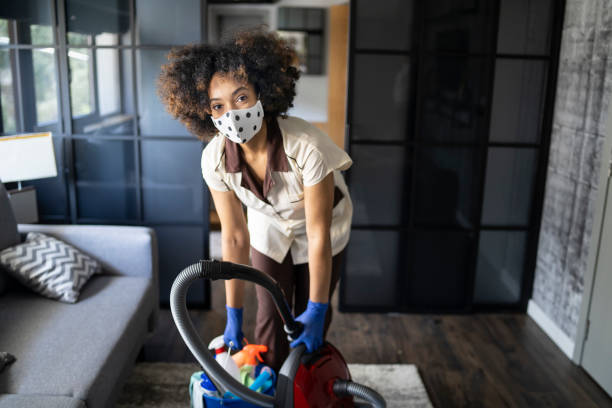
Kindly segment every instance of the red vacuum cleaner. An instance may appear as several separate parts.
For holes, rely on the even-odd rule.
[[[297,338],[303,329],[303,324],[294,320],[279,284],[273,279],[260,271],[249,266],[227,262],[202,260],[185,268],[175,279],[170,294],[170,302],[173,319],[185,343],[211,380],[218,389],[229,391],[242,400],[260,407],[307,408],[335,408],[361,406],[385,407],[386,403],[380,394],[368,387],[351,381],[351,376],[346,363],[339,351],[329,341],[313,353],[307,353],[303,344],[293,348],[279,371],[275,395],[271,396],[256,392],[243,385],[235,379],[218,364],[200,338],[189,316],[186,305],[186,297],[189,286],[198,279],[223,280],[236,279],[250,281],[263,287],[271,294],[285,325],[285,330],[291,340]],[[361,402],[355,401],[354,397],[359,398]]]

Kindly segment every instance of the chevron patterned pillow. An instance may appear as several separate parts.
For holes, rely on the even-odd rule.
[[[10,274],[32,290],[47,297],[68,303],[73,303],[77,302],[81,289],[91,276],[103,272],[99,262],[70,245],[56,238],[42,233],[31,232],[27,234],[25,242],[12,246],[0,251],[0,262]]]

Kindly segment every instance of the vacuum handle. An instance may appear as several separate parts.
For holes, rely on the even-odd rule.
[[[201,260],[201,265],[202,277],[208,279],[213,280],[224,279],[222,280],[238,279],[252,282],[263,287],[270,293],[278,311],[280,314],[285,326],[285,330],[290,340],[296,340],[303,330],[303,324],[295,320],[288,305],[284,294],[279,284],[272,278],[268,275],[256,269],[249,266],[225,261],[209,260]]]

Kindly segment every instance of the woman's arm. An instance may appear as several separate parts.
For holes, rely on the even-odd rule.
[[[329,293],[331,277],[332,254],[330,232],[332,215],[334,186],[333,173],[329,173],[323,180],[316,184],[308,187],[304,186],[304,193],[307,237],[308,241],[308,252],[310,284],[309,289],[309,299],[314,302],[325,303],[329,302]]]
[[[246,221],[241,203],[236,196],[233,191],[220,192],[209,188],[221,223],[222,249],[222,259],[226,261],[248,265],[249,263],[249,255],[250,239]],[[240,309],[243,305],[244,282],[240,280],[229,280],[225,282],[226,296],[226,304],[231,307]]]

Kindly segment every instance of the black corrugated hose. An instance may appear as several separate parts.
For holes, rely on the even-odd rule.
[[[214,384],[222,392],[228,390],[243,400],[265,408],[274,408],[274,397],[256,392],[244,386],[230,375],[210,354],[200,338],[187,310],[186,299],[188,289],[191,284],[205,275],[201,262],[186,267],[176,278],[171,289],[170,300],[171,312],[177,328],[187,346]]]
[[[365,406],[371,406],[375,408],[386,408],[386,403],[383,397],[376,391],[366,386],[349,381],[343,380],[336,380],[333,386],[333,390],[336,395],[339,396],[349,395],[363,399],[371,403]]]
[[[189,266],[178,274],[172,286],[170,296],[170,304],[172,315],[178,330],[187,346],[215,385],[222,392],[228,390],[240,398],[244,400],[265,408],[272,408],[276,406],[274,398],[268,395],[258,393],[245,387],[220,366],[208,351],[191,320],[186,305],[186,297],[189,286],[197,280],[203,278],[207,279],[252,278],[252,276],[242,276],[240,272],[245,272],[245,266],[237,265],[224,262],[203,261]],[[339,396],[351,395],[366,400],[375,408],[385,408],[386,404],[381,395],[375,391],[365,386],[351,381],[337,380],[333,386],[334,393]],[[270,282],[254,280],[258,284],[264,285],[272,294],[276,288]],[[277,304],[282,315],[286,304]],[[290,317],[290,313],[287,306],[286,314]],[[271,282],[277,286],[276,282]],[[302,329],[298,325],[297,329]]]

